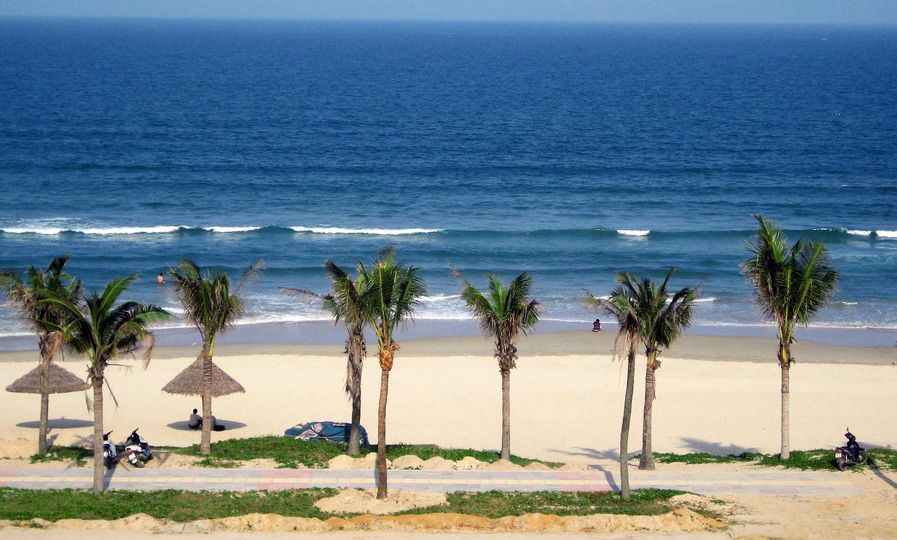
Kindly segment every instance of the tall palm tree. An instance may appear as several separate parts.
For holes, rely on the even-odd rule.
[[[93,491],[98,493],[104,490],[103,436],[103,391],[105,380],[105,370],[115,358],[125,354],[131,354],[146,346],[145,362],[149,361],[153,346],[153,336],[149,326],[154,322],[168,317],[168,313],[159,307],[127,301],[115,306],[120,296],[136,278],[136,274],[110,281],[101,294],[92,293],[79,305],[64,298],[52,297],[45,300],[49,304],[53,304],[65,310],[70,321],[64,326],[44,321],[61,334],[68,347],[88,358],[88,380],[93,389],[94,434],[93,438],[94,466]]]
[[[831,259],[825,246],[820,243],[798,240],[789,250],[787,238],[771,221],[758,214],[753,217],[760,223],[757,235],[747,246],[751,257],[742,263],[742,272],[755,288],[756,301],[766,318],[776,323],[778,338],[778,360],[781,372],[781,460],[790,459],[790,422],[789,417],[790,369],[795,360],[791,353],[791,346],[795,340],[795,329],[798,324],[808,325],[811,319],[828,301],[834,292],[839,276],[831,265]]]
[[[256,277],[261,267],[261,261],[257,261],[247,269],[235,291],[231,292],[231,282],[229,276],[222,272],[208,272],[204,274],[198,265],[192,260],[184,259],[178,263],[177,267],[169,270],[178,298],[184,309],[186,319],[196,327],[203,341],[201,355],[203,360],[202,423],[200,453],[208,456],[211,452],[211,443],[212,417],[211,402],[214,346],[217,336],[226,331],[244,313],[244,302],[239,294],[244,284]]]
[[[619,329],[614,344],[614,356],[627,355],[627,374],[623,413],[620,438],[620,453],[619,453],[621,496],[622,500],[630,500],[630,487],[628,465],[628,445],[632,411],[632,403],[634,388],[635,365],[636,349],[638,343],[639,325],[636,317],[635,300],[628,289],[623,286],[617,286],[607,298],[596,297],[587,292],[586,302],[603,309],[609,314],[616,318],[619,324]],[[624,278],[622,273],[617,276],[618,282],[622,283]]]
[[[694,301],[697,297],[697,289],[685,287],[671,294],[667,290],[668,283],[675,271],[672,267],[663,281],[659,286],[647,278],[641,279],[630,273],[621,273],[618,279],[634,307],[633,315],[638,323],[638,336],[645,348],[647,363],[646,369],[642,448],[639,469],[652,471],[655,467],[652,449],[652,410],[656,387],[656,371],[662,364],[657,358],[662,349],[668,349],[683,329],[691,324]]]
[[[63,256],[52,259],[45,272],[32,266],[26,271],[26,281],[16,271],[0,270],[0,289],[19,310],[22,316],[31,326],[37,335],[39,348],[41,375],[40,379],[41,391],[41,402],[38,441],[38,454],[46,454],[48,450],[47,438],[49,401],[48,372],[54,358],[64,345],[61,333],[54,328],[67,325],[68,320],[67,311],[55,304],[44,302],[48,298],[57,297],[76,304],[82,293],[81,283],[63,271],[69,256]],[[47,325],[44,321],[51,323],[56,326]]]
[[[493,337],[495,341],[495,356],[498,361],[502,382],[502,436],[500,458],[506,460],[510,459],[510,371],[516,366],[517,352],[516,344],[520,333],[533,328],[539,320],[540,304],[535,300],[529,299],[533,279],[524,271],[506,287],[496,275],[489,274],[489,295],[485,295],[465,280],[462,292],[462,296],[473,314],[479,321],[481,329],[486,336]]]
[[[352,403],[351,424],[347,454],[354,455],[360,454],[361,388],[363,364],[366,354],[366,342],[363,330],[372,317],[369,297],[366,293],[366,284],[360,275],[354,279],[334,262],[327,259],[325,263],[325,271],[331,285],[331,293],[321,295],[304,289],[282,288],[282,292],[290,296],[307,300],[320,301],[336,322],[343,321],[348,333],[345,348],[347,354],[345,391]]]
[[[416,267],[407,266],[396,260],[394,248],[386,248],[380,252],[378,258],[369,270],[359,261],[358,268],[359,277],[366,285],[366,294],[370,299],[372,317],[371,324],[377,337],[379,350],[378,354],[381,371],[381,383],[378,408],[378,441],[377,454],[378,484],[377,499],[387,498],[386,439],[386,412],[390,372],[393,368],[394,356],[399,347],[394,338],[394,332],[401,325],[410,320],[425,291],[425,287]]]

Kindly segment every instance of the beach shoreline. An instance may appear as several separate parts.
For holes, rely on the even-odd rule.
[[[669,351],[662,351],[661,358],[737,362],[775,363],[777,342],[773,336],[754,336],[712,335],[687,333],[680,337]],[[323,323],[305,331],[312,333],[317,332],[317,340],[309,343],[277,342],[262,343],[222,338],[216,346],[216,358],[253,355],[324,356],[344,357],[345,330],[340,326]],[[615,327],[611,326],[600,332],[585,330],[568,330],[532,333],[521,337],[518,346],[521,356],[613,356]],[[798,363],[818,364],[897,365],[897,347],[890,345],[863,346],[830,344],[800,339],[792,346]],[[407,334],[398,339],[403,357],[493,356],[493,342],[481,335],[464,335],[412,337]],[[176,339],[166,339],[165,334],[157,337],[152,357],[159,359],[194,357],[199,353],[201,343],[192,331],[185,331]],[[32,347],[24,350],[0,351],[0,362],[31,362],[36,360],[36,346],[31,336]],[[283,332],[289,340],[291,328],[284,328]],[[265,329],[261,334],[268,337],[273,330]],[[369,343],[377,343],[373,336],[368,336]],[[329,331],[329,335],[322,335],[321,331]],[[77,360],[68,353],[69,360]]]

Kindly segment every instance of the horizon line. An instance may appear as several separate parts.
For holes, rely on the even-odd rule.
[[[348,18],[251,17],[243,16],[179,16],[135,15],[25,15],[0,13],[0,20],[32,20],[135,21],[139,20],[152,21],[193,21],[226,22],[337,23],[434,24],[491,24],[570,25],[587,26],[591,25],[662,26],[756,26],[779,27],[856,27],[879,28],[897,28],[897,22],[830,22],[808,21],[801,22],[785,21],[660,21],[638,20],[583,20],[561,19],[552,20],[536,19],[430,19]]]

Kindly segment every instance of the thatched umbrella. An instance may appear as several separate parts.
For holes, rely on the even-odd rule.
[[[47,367],[47,382],[46,393],[51,394],[85,391],[90,387],[88,383],[71,372],[51,362]],[[6,387],[8,392],[42,394],[41,381],[41,376],[44,366],[40,365]]]
[[[186,395],[201,395],[203,384],[203,359],[201,355],[200,357],[168,383],[161,389],[168,393]],[[237,381],[227,374],[218,366],[212,363],[211,397],[218,397],[246,391]]]

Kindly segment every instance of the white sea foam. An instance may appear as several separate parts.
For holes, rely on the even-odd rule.
[[[456,299],[460,299],[462,295],[454,294],[451,295],[441,294],[430,296],[423,296],[419,299],[424,302],[433,302],[451,300]]]
[[[445,229],[430,229],[416,228],[396,229],[374,228],[351,228],[329,227],[317,227],[293,226],[290,229],[297,232],[306,232],[318,234],[355,234],[368,235],[389,236],[408,235],[427,234],[441,232]]]
[[[17,234],[57,235],[66,232],[79,233],[89,235],[120,235],[172,233],[187,226],[152,226],[150,227],[42,227],[10,227],[0,229],[3,233]]]
[[[857,230],[847,229],[846,232],[851,235],[864,236],[869,236],[871,235],[873,231],[869,230]]]
[[[897,230],[876,230],[875,233],[877,237],[882,238],[897,239]]]
[[[860,304],[858,303],[860,302],[852,301],[845,301],[841,300],[843,301],[837,301],[836,303],[840,305],[848,306],[852,306]]]
[[[647,236],[650,232],[650,230],[636,230],[622,229],[618,229],[616,232],[621,235],[625,236],[629,236],[640,237]]]
[[[3,232],[9,234],[27,234],[50,235],[54,235],[59,234],[65,230],[61,228],[41,227],[26,228],[20,227],[9,227],[0,229]]]
[[[698,303],[707,303],[714,302],[718,299],[715,297],[701,297],[703,298],[698,298],[693,302]]]
[[[202,229],[213,232],[220,233],[231,233],[248,232],[258,230],[263,227],[257,226],[209,226],[207,227],[202,227]]]

